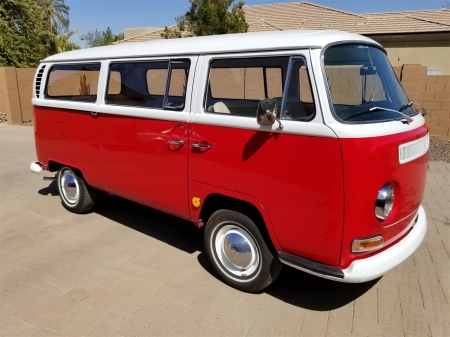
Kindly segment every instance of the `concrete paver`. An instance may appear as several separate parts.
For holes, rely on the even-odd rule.
[[[450,163],[430,162],[423,206],[427,211],[428,231],[422,246],[407,261],[378,280],[362,284],[343,284],[317,278],[285,266],[277,282],[260,294],[246,294],[225,285],[215,277],[203,251],[202,231],[185,221],[129,201],[115,197],[107,198],[94,212],[84,215],[74,215],[62,207],[55,185],[29,172],[29,163],[35,159],[33,127],[0,125],[0,336],[206,336],[447,336],[450,328]]]

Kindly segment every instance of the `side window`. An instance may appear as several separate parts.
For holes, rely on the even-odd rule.
[[[284,94],[283,106],[281,115],[281,119],[287,120],[308,121],[314,118],[315,114],[315,105],[308,71],[304,59],[300,57],[293,57],[291,61],[291,71],[289,75],[287,89]]]
[[[175,60],[173,61],[137,62],[132,62],[110,63],[109,77],[107,94],[105,100],[106,104],[111,104],[149,108],[182,110],[184,106],[190,60]]]
[[[46,98],[65,100],[87,102],[95,102],[97,97],[97,89],[100,70],[100,63],[95,63],[93,64],[63,65],[55,65],[51,68],[46,89]]]
[[[289,57],[262,57],[260,58],[249,58],[219,59],[212,61],[210,67],[208,89],[205,105],[206,112],[217,113],[251,117],[255,117],[257,105],[261,99],[268,98],[276,98],[281,108],[282,95],[283,77],[286,73],[289,61]]]

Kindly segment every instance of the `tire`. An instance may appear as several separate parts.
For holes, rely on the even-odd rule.
[[[81,175],[69,167],[63,167],[58,171],[57,178],[57,182],[58,190],[63,206],[71,212],[79,214],[89,211],[94,207],[96,199],[96,190],[87,184],[84,180]]]
[[[271,284],[278,276],[282,268],[282,264],[278,258],[272,254],[256,225],[250,218],[238,212],[229,210],[217,210],[209,219],[205,227],[204,240],[206,253],[210,262],[218,276],[227,284],[242,291],[251,292],[257,292],[262,290]]]

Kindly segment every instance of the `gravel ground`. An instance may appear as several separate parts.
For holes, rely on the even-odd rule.
[[[449,163],[450,163],[450,141],[444,141],[432,140],[431,142],[430,140],[429,155],[429,161],[443,161]]]

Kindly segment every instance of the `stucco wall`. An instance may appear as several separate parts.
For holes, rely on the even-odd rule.
[[[393,66],[401,66],[404,64],[420,64],[427,67],[428,70],[441,70],[443,75],[450,75],[450,46],[446,47],[389,47],[385,48],[387,52],[388,58],[392,65]]]

